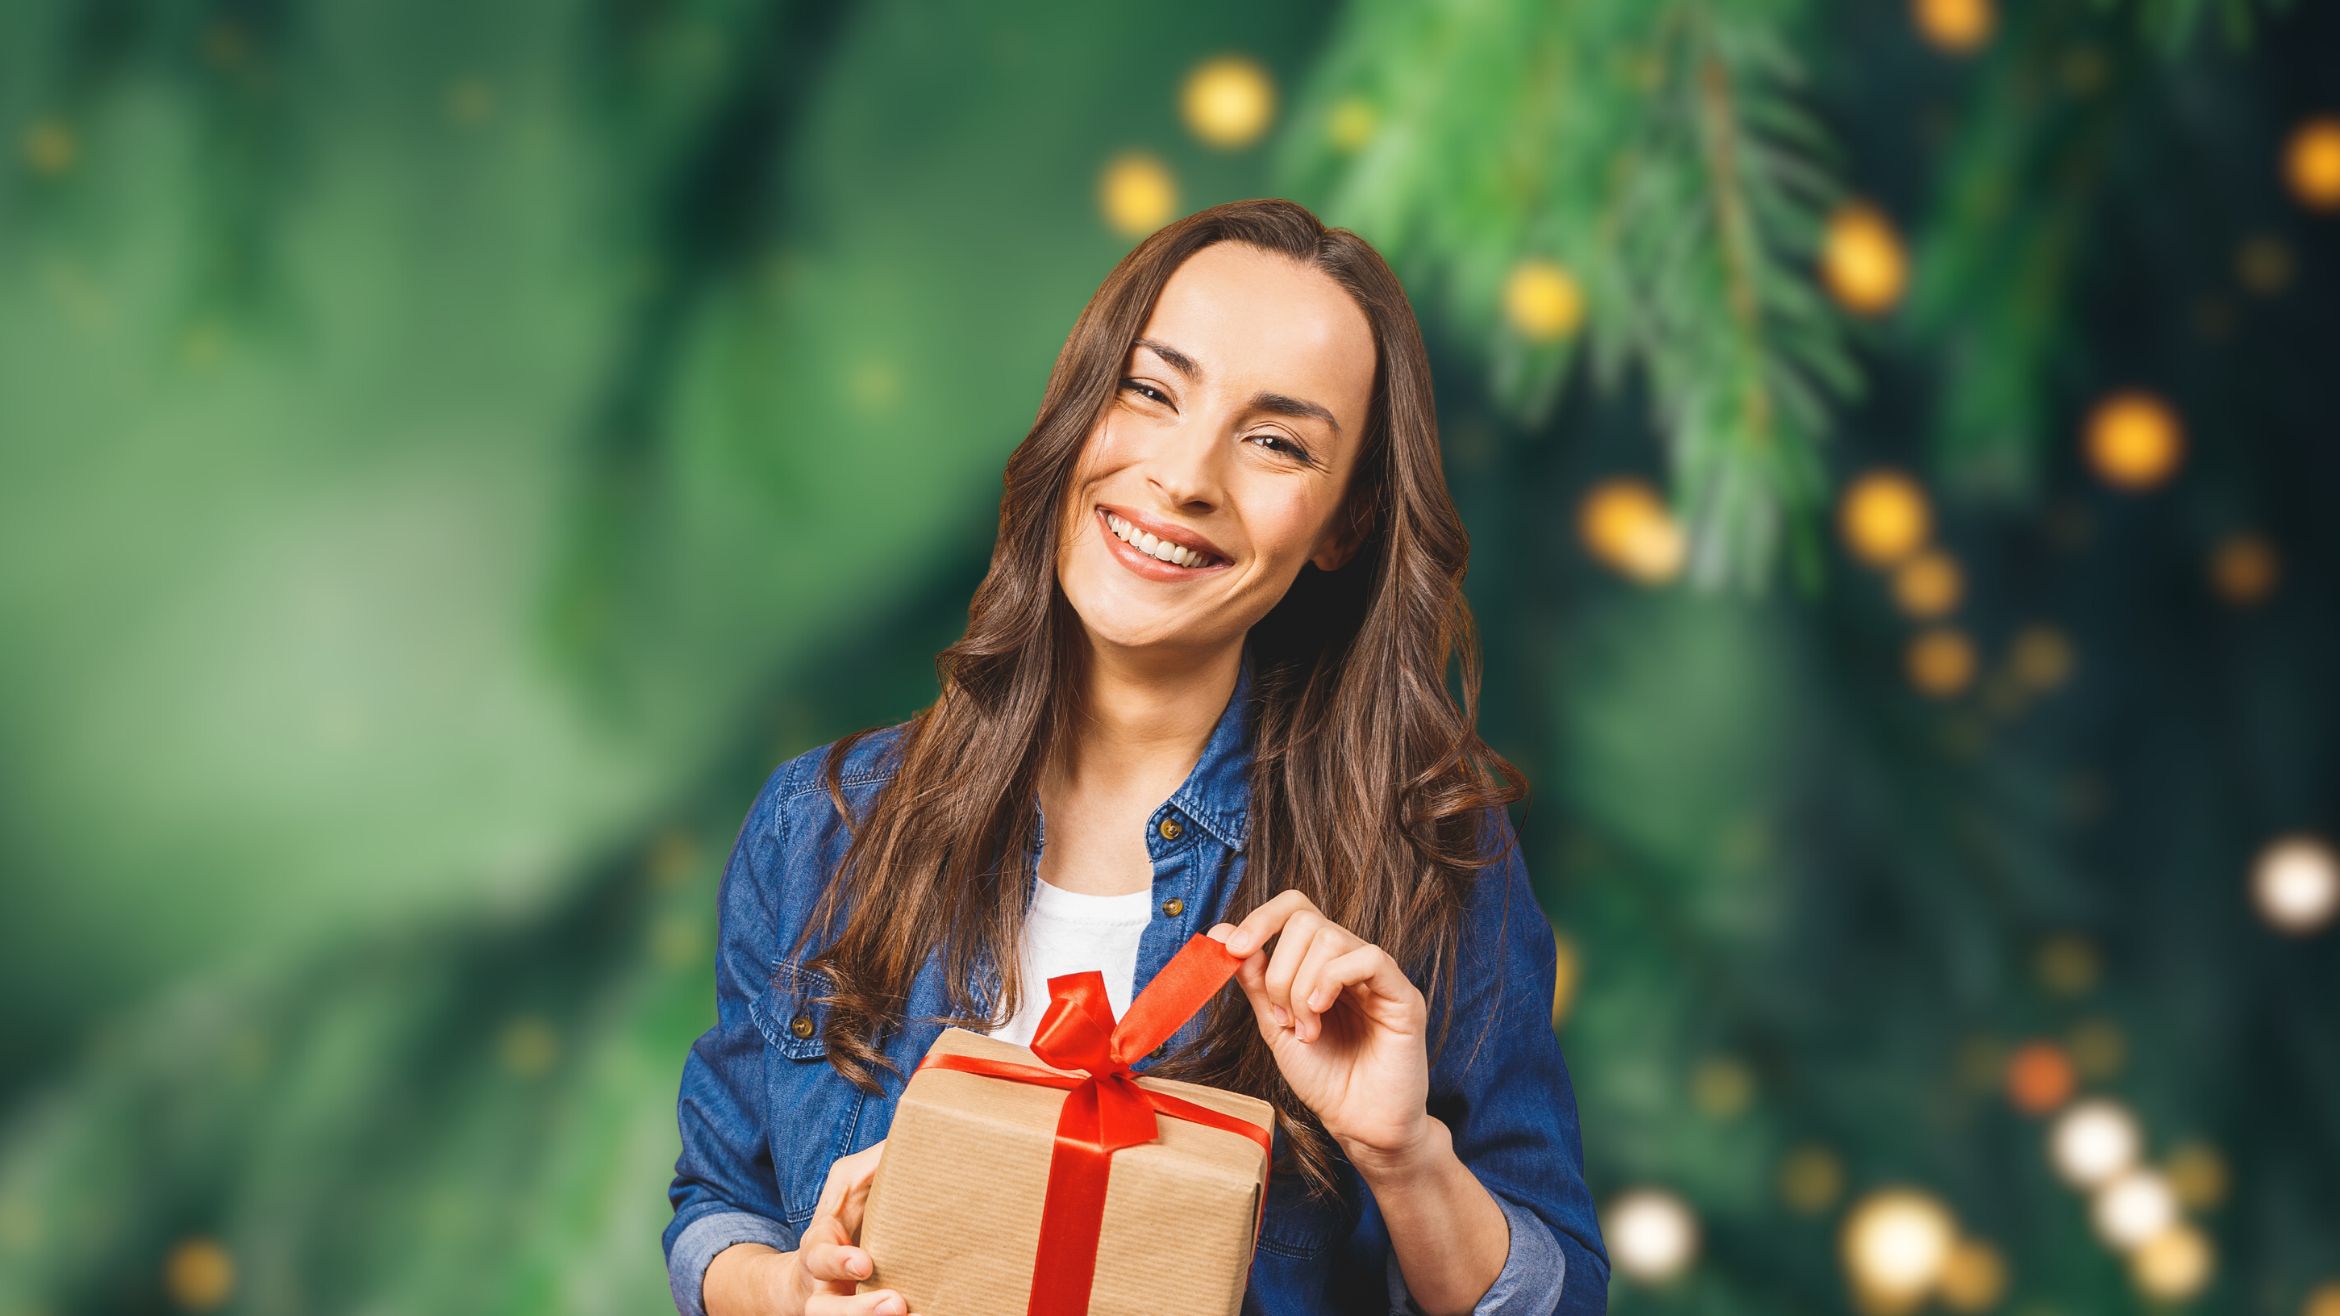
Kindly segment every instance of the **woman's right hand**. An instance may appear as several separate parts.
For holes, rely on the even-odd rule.
[[[800,1237],[798,1250],[785,1254],[791,1264],[781,1286],[783,1316],[909,1316],[904,1298],[889,1288],[857,1293],[857,1284],[871,1273],[874,1263],[869,1253],[857,1245],[863,1209],[885,1143],[882,1139],[870,1147],[837,1160],[831,1167],[813,1216]]]
[[[738,1244],[719,1252],[706,1275],[704,1291],[710,1316],[751,1313],[755,1316],[908,1316],[904,1299],[891,1289],[856,1293],[857,1284],[874,1268],[870,1254],[857,1245],[864,1203],[885,1142],[881,1140],[869,1148],[837,1160],[832,1166],[812,1217],[800,1235],[798,1249],[782,1253],[759,1244]]]

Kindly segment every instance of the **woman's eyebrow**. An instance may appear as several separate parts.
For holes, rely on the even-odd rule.
[[[1273,391],[1260,391],[1251,400],[1251,409],[1296,417],[1320,419],[1331,427],[1335,435],[1341,434],[1341,426],[1329,409],[1316,402]],[[1191,382],[1200,382],[1203,377],[1202,367],[1193,358],[1171,345],[1145,337],[1139,337],[1134,344],[1152,351]]]

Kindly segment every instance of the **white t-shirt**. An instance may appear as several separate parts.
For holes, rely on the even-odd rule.
[[[1035,891],[1025,924],[1020,954],[1021,1000],[1015,1017],[989,1035],[1028,1046],[1049,1004],[1048,978],[1095,968],[1102,973],[1115,1019],[1126,1013],[1132,998],[1140,938],[1155,913],[1151,889],[1107,896],[1075,893],[1034,877]]]

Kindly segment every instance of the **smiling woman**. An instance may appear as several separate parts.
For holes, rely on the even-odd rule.
[[[1137,651],[1165,645],[1223,651],[1281,601],[1304,562],[1337,571],[1356,549],[1356,521],[1334,519],[1358,460],[1378,360],[1372,327],[1356,301],[1320,270],[1248,244],[1228,242],[1200,249],[1172,274],[1126,358],[1113,400],[1097,423],[1072,478],[1058,560],[1060,588],[1097,643]],[[1177,556],[1165,570],[1163,544],[1206,554],[1216,569],[1198,571]],[[1171,606],[1132,580],[1196,586]]]
[[[1526,783],[1474,730],[1479,654],[1462,583],[1469,543],[1444,483],[1427,358],[1404,290],[1369,244],[1283,200],[1216,205],[1155,233],[1120,261],[1079,316],[1051,374],[1034,427],[1006,463],[997,544],[962,637],[938,656],[939,698],[911,719],[810,748],[773,771],[741,832],[723,881],[716,1023],[686,1060],[667,1252],[676,1301],[685,1312],[901,1312],[898,1294],[856,1291],[881,1263],[857,1245],[859,1207],[908,1074],[946,1025],[1031,1037],[1048,976],[1094,968],[1119,1008],[1201,931],[1239,958],[1236,982],[1136,1068],[1257,1096],[1274,1106],[1276,1158],[1243,1306],[1246,1313],[1605,1311],[1608,1263],[1586,1187],[1573,1091],[1550,1021],[1557,958],[1505,809]]]

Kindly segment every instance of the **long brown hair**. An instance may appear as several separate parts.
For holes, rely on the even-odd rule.
[[[1217,204],[1157,230],[1120,261],[1082,311],[1054,364],[1035,424],[1006,463],[997,540],[962,637],[937,656],[940,696],[906,724],[898,770],[857,826],[838,781],[847,750],[876,726],[839,739],[824,763],[824,782],[852,840],[790,958],[819,930],[843,929],[806,967],[829,977],[828,1057],[840,1075],[875,1093],[874,1063],[897,1069],[880,1049],[938,936],[949,986],[946,1024],[986,1031],[1018,1009],[1018,964],[1039,773],[1070,717],[1080,624],[1056,584],[1060,501],[1161,289],[1188,256],[1217,242],[1238,241],[1319,269],[1351,294],[1370,322],[1378,357],[1363,446],[1342,507],[1364,534],[1357,552],[1336,572],[1305,565],[1284,598],[1251,629],[1255,743],[1244,876],[1225,913],[1230,922],[1288,885],[1306,893],[1333,921],[1389,952],[1431,999],[1444,1000],[1433,1047],[1444,1046],[1462,912],[1477,869],[1499,857],[1481,852],[1480,811],[1524,797],[1525,777],[1475,734],[1480,655],[1462,585],[1469,544],[1441,471],[1430,366],[1400,281],[1365,240],[1284,199]],[[1314,1194],[1335,1189],[1336,1146],[1283,1080],[1243,994],[1230,988],[1208,1006],[1199,1044],[1172,1052],[1148,1072],[1250,1093],[1276,1105],[1278,1142]],[[1463,696],[1458,709],[1445,673],[1459,659]],[[986,1002],[971,987],[980,979],[998,995]]]

